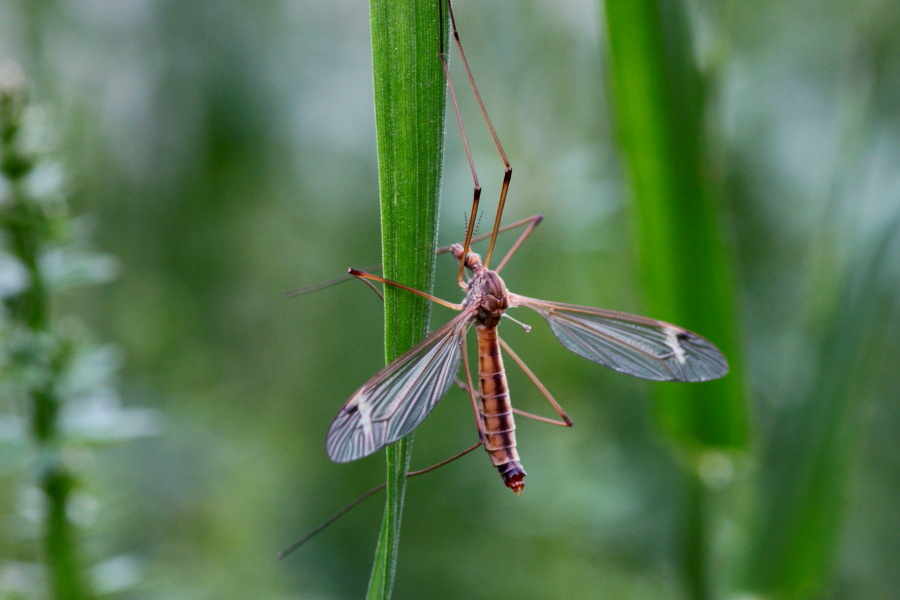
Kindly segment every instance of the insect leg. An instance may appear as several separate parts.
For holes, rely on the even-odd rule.
[[[373,283],[366,278],[358,277],[364,283],[380,298],[383,303],[384,301],[384,297],[382,293],[375,287]]]
[[[464,306],[461,304],[456,304],[443,300],[432,295],[402,284],[371,274],[351,268],[347,272],[353,276],[363,280],[369,280],[396,287],[415,294],[442,305],[455,310],[463,310]]]
[[[463,144],[473,180],[473,191],[472,214],[467,223],[464,247],[467,251],[471,243],[482,188],[481,188],[465,131],[457,99],[450,75],[449,68],[442,39],[442,45],[440,57],[452,102],[461,134]],[[464,286],[463,280],[465,259],[465,251],[461,258],[457,277],[460,287]]]
[[[460,341],[464,367],[466,375],[466,384],[463,385],[468,391],[471,401],[480,443],[484,444],[486,439],[478,399],[476,398],[475,389],[472,380],[470,367],[468,357],[465,346],[465,337]]]
[[[555,420],[525,412],[514,408],[513,411],[518,414],[541,421],[561,426],[571,427],[573,423],[572,421],[559,404],[534,374],[502,338],[497,337],[503,348],[541,392],[557,412],[562,421]]]
[[[523,226],[528,226],[508,252],[496,270],[498,273],[532,231],[542,220],[542,215],[536,215],[504,226],[499,229],[498,234]],[[355,275],[348,273],[331,279],[292,290],[285,293],[285,298],[291,298],[308,294],[330,287],[351,279]],[[492,233],[472,237],[470,244],[476,243],[490,237]],[[450,251],[451,246],[445,246],[436,249],[435,254],[439,255]],[[378,265],[365,270],[368,272],[380,270],[382,266]],[[373,286],[374,291],[383,299],[382,294]],[[364,282],[371,286],[364,278]]]
[[[501,265],[508,261],[511,253],[521,245],[524,240],[531,232],[543,219],[543,215],[536,215],[505,225],[498,230],[498,233],[503,233],[510,230],[530,224],[527,234],[523,233],[511,249],[504,258]],[[486,233],[472,238],[471,243],[473,244],[489,238],[492,233]],[[438,255],[445,253],[450,252],[452,246],[444,246],[436,249],[435,254]]]
[[[386,487],[387,483],[381,483],[358,497],[311,531],[302,538],[285,549],[278,554],[278,558],[284,558],[296,550],[352,509],[368,498]],[[424,474],[437,469],[466,455],[481,446],[483,442],[479,442],[455,455],[428,467],[415,471],[406,472],[405,477],[409,478]]]
[[[345,274],[320,282],[293,289],[284,293],[284,298],[288,299],[309,294],[324,289],[328,288],[352,279],[351,274],[345,273]],[[381,271],[381,265],[377,265],[364,270],[368,271]]]
[[[538,214],[507,226],[500,231],[502,231],[527,224],[526,228],[519,237],[501,261],[495,271],[499,272],[505,265],[542,220],[543,216]]]
[[[483,264],[488,268],[498,232],[512,174],[512,168],[496,133],[481,97],[465,55],[457,28],[451,2],[447,0],[447,6],[450,18],[452,35],[459,51],[461,60],[479,107],[505,167],[504,174],[497,211],[488,251]],[[457,109],[461,132],[473,175],[475,190],[473,206],[465,241],[463,246],[464,250],[457,279],[462,285],[464,260],[471,243],[474,224],[481,189],[476,176],[464,129],[460,118],[455,96],[451,93],[454,105]],[[443,62],[447,79],[449,84],[449,71],[443,52],[441,56]]]

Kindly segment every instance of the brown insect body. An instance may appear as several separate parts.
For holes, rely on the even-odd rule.
[[[485,267],[477,254],[470,252],[466,255],[465,265],[473,274],[467,285],[467,294],[463,305],[479,307],[475,317],[475,326],[478,344],[480,408],[479,415],[482,425],[484,446],[507,487],[520,495],[523,489],[526,472],[522,466],[516,449],[515,424],[506,376],[500,349],[497,327],[504,312],[509,306],[509,293],[501,277],[495,272]],[[462,259],[463,247],[457,243],[449,249],[458,260]]]

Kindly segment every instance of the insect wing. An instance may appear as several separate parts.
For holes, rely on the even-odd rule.
[[[385,367],[354,393],[340,410],[331,425],[327,436],[326,447],[329,457],[336,462],[347,462],[364,457],[411,433],[430,413],[452,384],[461,360],[461,341],[467,331],[474,309],[466,309],[443,327]]]
[[[525,306],[541,314],[548,322],[555,335],[565,347],[587,359],[622,373],[650,380],[695,382],[716,379],[728,373],[728,364],[722,352],[705,338],[677,326],[665,322],[623,313],[582,306],[538,300],[511,294],[511,306]]]

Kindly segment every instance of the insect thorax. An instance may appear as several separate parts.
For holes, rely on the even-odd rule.
[[[494,271],[483,268],[476,268],[468,285],[468,292],[464,303],[468,306],[476,304],[480,307],[476,317],[477,323],[490,327],[495,327],[509,305],[508,291],[502,278]]]

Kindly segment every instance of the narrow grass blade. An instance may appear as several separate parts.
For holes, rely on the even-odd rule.
[[[432,290],[439,186],[441,170],[445,99],[445,83],[439,55],[442,24],[435,0],[413,0],[405,2],[370,0],[382,232],[382,251],[385,277],[425,291]],[[409,466],[411,436],[387,448],[387,500],[367,597],[371,599],[390,598],[393,584],[405,487],[404,475]],[[417,296],[385,286],[385,326],[386,360],[391,361],[423,337],[427,329],[430,307],[427,301]]]

